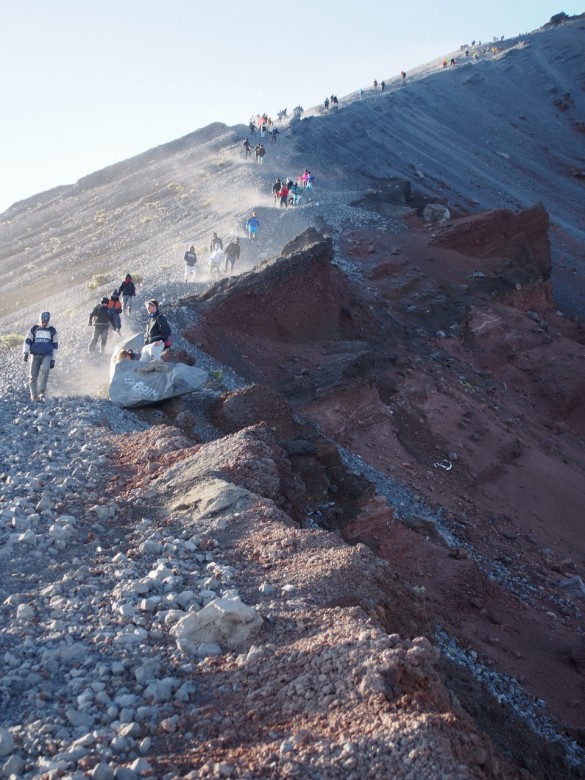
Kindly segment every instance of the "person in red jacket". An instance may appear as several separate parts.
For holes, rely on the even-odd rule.
[[[281,187],[279,194],[280,198],[280,207],[288,207],[288,203],[289,189],[285,183]]]

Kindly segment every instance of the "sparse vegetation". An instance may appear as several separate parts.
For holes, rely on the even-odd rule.
[[[99,288],[106,284],[109,280],[109,276],[105,274],[95,274],[87,285],[88,290],[94,290]]]
[[[24,338],[21,334],[11,333],[10,334],[0,335],[0,342],[10,349],[20,346],[23,342]]]
[[[182,184],[176,182],[172,182],[167,185],[167,190],[168,188],[171,192],[179,194],[184,192],[185,188]]]

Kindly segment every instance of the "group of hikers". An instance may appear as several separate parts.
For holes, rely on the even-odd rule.
[[[136,294],[136,287],[131,275],[127,274],[123,282],[112,293],[110,297],[103,297],[100,303],[96,305],[89,315],[88,325],[94,328],[93,335],[87,350],[92,353],[99,344],[100,352],[104,352],[110,328],[116,333],[120,335],[122,324],[121,314],[129,316],[132,308],[132,300]]]
[[[239,237],[233,238],[224,249],[223,239],[213,232],[209,248],[209,253],[207,263],[210,276],[221,274],[222,269],[231,276],[233,274],[235,263],[240,257],[241,250]],[[184,255],[184,278],[185,282],[196,280],[197,274],[198,259],[194,245],[191,245]]]
[[[295,182],[290,178],[283,178],[277,177],[272,187],[272,192],[275,204],[279,204],[281,208],[291,205],[299,205],[301,197],[305,191],[311,191],[314,180],[314,175],[306,168],[302,175],[298,176]]]
[[[51,316],[50,311],[43,311],[39,316],[39,321],[29,329],[23,343],[23,361],[29,364],[29,377],[28,382],[31,401],[45,401],[50,370],[55,367],[59,344],[57,330],[50,322]],[[127,274],[125,280],[112,294],[109,298],[104,296],[99,304],[94,307],[90,313],[88,325],[94,329],[87,351],[92,354],[98,346],[100,353],[105,353],[110,328],[119,334],[121,327],[121,312],[129,317],[132,307],[132,300],[136,294],[135,285],[130,274]],[[148,314],[144,337],[144,345],[138,354],[124,349],[124,356],[144,362],[161,358],[163,351],[172,345],[172,335],[170,325],[160,310],[157,299],[151,299],[145,303]]]
[[[45,399],[50,370],[55,367],[58,348],[57,330],[50,322],[50,312],[45,311],[40,314],[38,323],[32,326],[23,342],[23,360],[29,363],[29,388],[31,400],[40,402]],[[92,336],[88,346],[88,353],[105,352],[110,331],[121,334],[123,317],[129,317],[136,294],[136,286],[131,274],[127,274],[121,284],[115,288],[109,297],[104,296],[90,312],[87,326],[93,328]],[[172,340],[171,328],[165,316],[161,313],[158,301],[153,298],[145,303],[148,315],[144,338],[144,345],[138,354],[126,349],[119,350],[118,359],[135,359],[145,361],[161,359],[163,351],[171,346]],[[222,238],[214,231],[209,248],[208,265],[209,275],[221,275],[222,270],[231,276],[241,252],[240,238],[236,237],[224,247]],[[276,201],[283,207],[299,204],[302,194],[312,189],[315,176],[306,169],[294,182],[291,178],[277,178],[272,190]],[[198,261],[195,246],[191,245],[184,255],[184,282],[196,280]],[[258,214],[254,211],[244,224],[250,240],[256,239],[260,225]],[[274,141],[278,130],[267,115],[261,115],[258,124],[261,134],[270,130]],[[255,146],[256,161],[261,164],[265,153],[264,145],[260,143]],[[246,156],[251,156],[252,146],[247,138],[243,143]],[[303,111],[299,105],[292,114],[299,116]],[[254,133],[256,126],[251,120],[249,132]],[[285,108],[279,115],[279,119],[288,116]],[[331,103],[337,105],[337,96],[331,95]]]

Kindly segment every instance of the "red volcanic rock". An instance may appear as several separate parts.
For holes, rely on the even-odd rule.
[[[524,275],[536,280],[541,278],[545,280],[549,279],[551,272],[551,256],[548,235],[549,219],[548,214],[542,205],[537,205],[516,214],[506,209],[493,210],[458,219],[445,226],[438,229],[430,245],[452,249],[464,254],[478,258],[502,257],[511,261],[520,270],[525,270]]]

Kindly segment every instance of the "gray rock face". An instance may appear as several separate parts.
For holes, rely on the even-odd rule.
[[[438,203],[428,203],[423,210],[423,218],[426,223],[435,223],[447,221],[451,219],[450,213],[446,206]]]
[[[112,403],[123,408],[139,407],[198,390],[206,383],[208,377],[207,373],[196,367],[159,361],[153,361],[147,363],[131,360],[124,360],[116,364],[109,388],[109,397]]]

